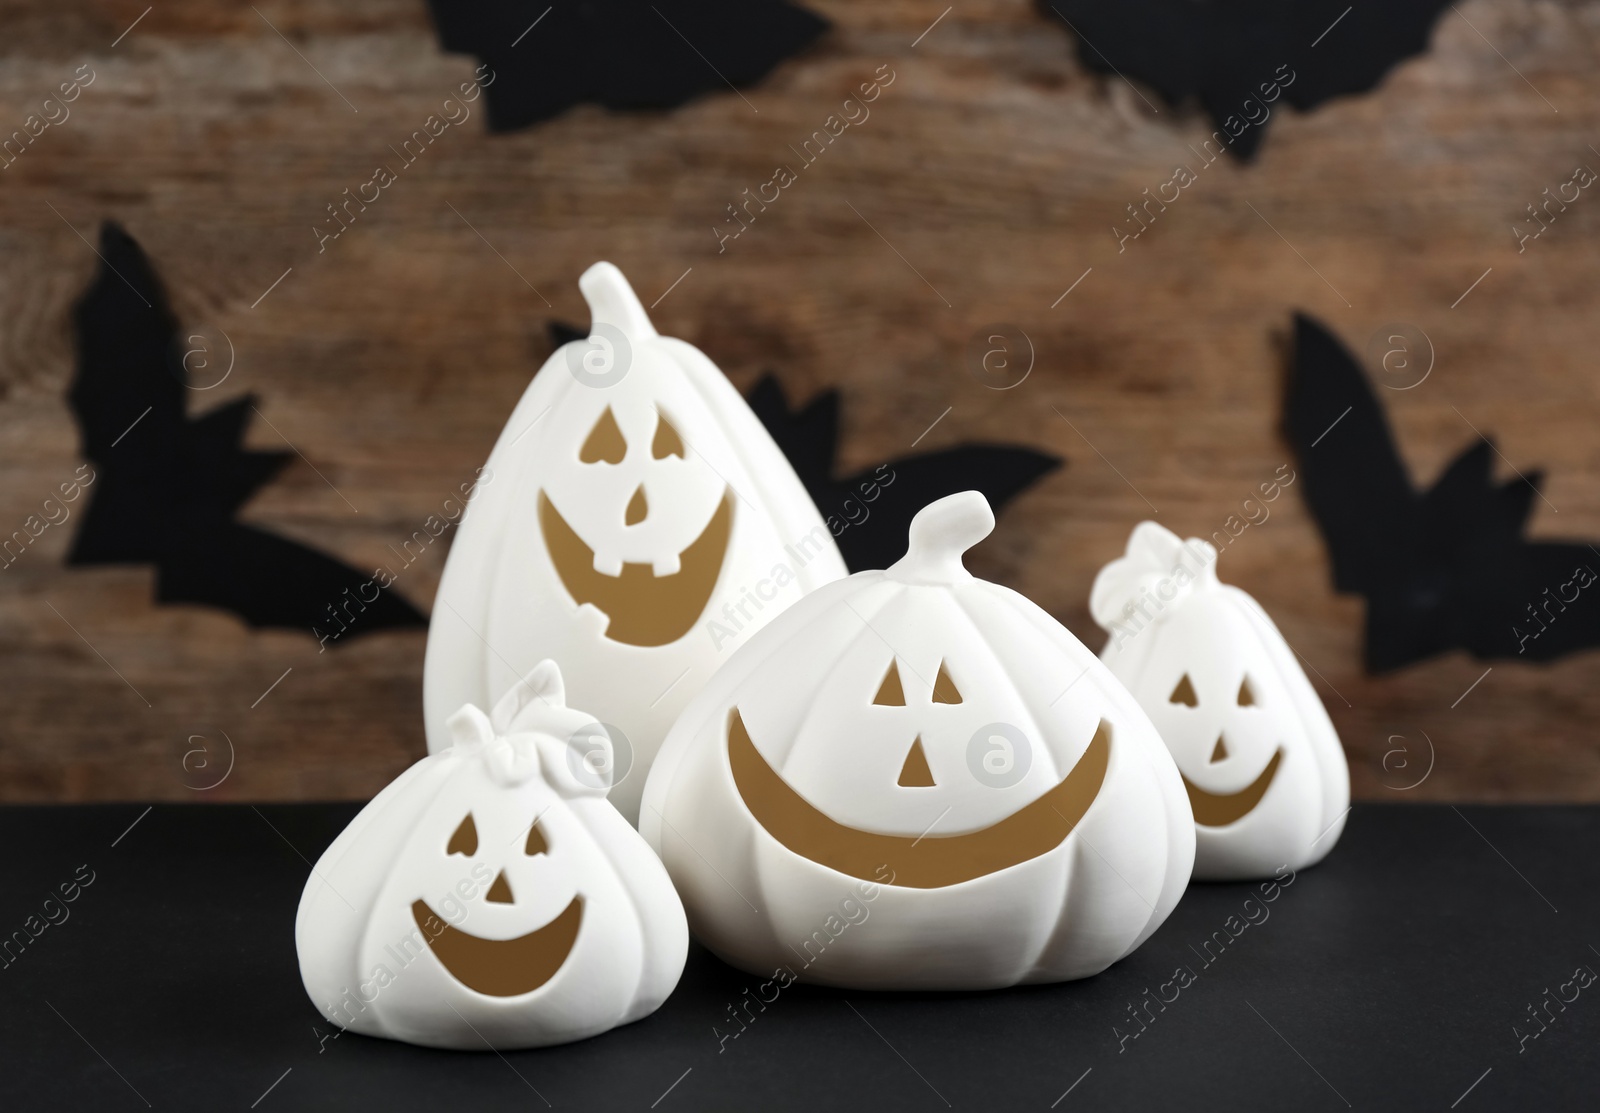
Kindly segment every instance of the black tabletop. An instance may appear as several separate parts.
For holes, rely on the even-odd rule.
[[[1094,979],[1061,985],[976,994],[877,994],[790,987],[762,1007],[754,980],[693,946],[680,987],[654,1017],[579,1044],[533,1052],[446,1053],[335,1031],[308,1001],[298,977],[292,923],[308,868],[358,808],[357,805],[126,805],[0,809],[5,864],[0,892],[0,992],[0,1109],[510,1110],[987,1109],[1091,1110],[1594,1109],[1600,1076],[1600,949],[1600,807],[1357,806],[1331,857],[1264,898],[1256,885],[1193,885],[1166,924],[1138,952]]]

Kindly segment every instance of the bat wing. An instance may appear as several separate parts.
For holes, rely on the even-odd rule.
[[[824,514],[845,525],[835,539],[851,571],[886,568],[905,554],[911,519],[928,503],[963,490],[980,490],[996,511],[1041,477],[1063,465],[1063,459],[1023,447],[992,444],[970,444],[897,459],[856,474],[840,482],[844,505],[824,507]]]
[[[1079,59],[1085,67],[1113,78],[1134,78],[1154,88],[1172,106],[1197,97],[1227,148],[1246,162],[1254,156],[1272,114],[1286,102],[1305,112],[1334,97],[1370,91],[1399,62],[1426,49],[1432,28],[1447,0],[1396,0],[1388,4],[1352,6],[1340,0],[1128,0],[1112,5],[1090,0],[1038,0],[1043,16],[1071,27],[1079,41]]]
[[[1480,610],[1463,612],[1473,620],[1462,641],[1479,657],[1547,661],[1581,649],[1600,647],[1600,555],[1596,546],[1583,542],[1524,543],[1504,569],[1498,583],[1489,585]]]
[[[230,521],[194,531],[184,548],[167,553],[158,564],[157,597],[161,603],[200,603],[233,612],[252,627],[294,629],[331,635],[330,645],[343,638],[385,629],[425,626],[425,616],[392,590],[380,589],[374,578],[312,548],[259,529]]]
[[[702,94],[755,83],[785,59],[806,48],[830,27],[826,20],[785,0],[750,0],[689,4],[676,0],[602,0],[555,6],[539,16],[535,7],[498,0],[428,0],[443,49],[479,56],[494,73],[484,85],[491,131],[501,132],[525,127],[556,116],[577,103],[592,103],[623,110],[674,108]]]
[[[747,402],[789,461],[820,510],[838,500],[841,484],[833,479],[839,415],[839,396],[836,390],[823,391],[802,409],[792,409],[776,377],[770,374],[761,377],[751,390]]]
[[[910,521],[930,501],[971,488],[982,491],[997,511],[1019,492],[1064,462],[1060,458],[1018,446],[975,444],[899,458],[841,478],[834,478],[840,400],[837,390],[824,391],[801,409],[792,408],[775,376],[766,375],[754,385],[747,402],[787,457],[827,523],[850,571],[885,568],[904,555]]]
[[[1285,404],[1285,432],[1301,464],[1305,496],[1327,542],[1337,589],[1371,594],[1410,577],[1421,560],[1422,527],[1418,517],[1419,500],[1396,448],[1391,428],[1358,363],[1330,332],[1307,316],[1297,314],[1293,353]]]

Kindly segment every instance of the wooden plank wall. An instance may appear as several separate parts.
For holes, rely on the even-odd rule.
[[[1388,322],[1413,323],[1432,339],[1438,362],[1421,389],[1383,392],[1416,478],[1429,482],[1481,427],[1514,466],[1548,473],[1532,529],[1541,536],[1600,537],[1595,238],[1600,204],[1586,195],[1522,254],[1510,228],[1528,204],[1600,155],[1600,6],[1518,0],[1470,0],[1440,19],[1430,53],[1402,64],[1376,92],[1303,115],[1279,108],[1256,166],[1217,161],[1125,252],[1111,230],[1128,203],[1172,174],[1211,129],[1196,112],[1152,107],[1132,85],[1084,73],[1069,38],[1024,0],[973,0],[912,45],[947,5],[940,0],[811,1],[836,24],[823,43],[744,95],[710,95],[676,112],[621,115],[584,107],[534,130],[490,138],[478,117],[450,129],[340,238],[320,250],[312,227],[473,73],[475,60],[439,52],[421,0],[256,4],[304,58],[244,3],[162,2],[113,48],[143,0],[76,5],[0,4],[0,131],[9,131],[84,64],[95,76],[64,119],[0,174],[0,530],[20,525],[81,462],[64,394],[73,366],[67,312],[97,264],[85,240],[108,217],[123,223],[157,260],[186,323],[227,334],[238,355],[228,382],[193,399],[196,411],[249,390],[261,399],[248,443],[305,454],[247,507],[247,518],[367,565],[382,561],[479,465],[520,390],[548,352],[547,320],[586,321],[574,279],[597,258],[618,262],[650,303],[660,329],[698,344],[743,388],[771,369],[794,398],[844,388],[843,461],[856,468],[903,452],[948,408],[920,448],[997,437],[1065,454],[1070,464],[1018,501],[972,560],[979,573],[1021,589],[1098,648],[1085,597],[1094,573],[1153,507],[1169,528],[1208,536],[1291,456],[1278,431],[1285,337],[1294,310],[1311,311],[1359,351]],[[375,635],[325,653],[305,634],[253,631],[211,608],[152,606],[149,568],[64,568],[72,521],[50,528],[0,579],[0,801],[365,797],[420,755],[421,632]],[[1544,668],[1501,662],[1457,703],[1488,665],[1457,654],[1377,679],[1362,674],[1360,600],[1333,594],[1320,537],[1294,487],[1224,553],[1220,574],[1257,595],[1307,661],[1346,743],[1356,796],[1373,799],[1600,800],[1600,657],[1587,653]],[[712,226],[883,65],[895,75],[878,102],[721,253]],[[1020,388],[991,391],[968,371],[968,344],[994,321],[1015,324],[1031,337],[1037,364]],[[215,789],[179,764],[195,733],[232,740],[233,772]],[[441,542],[395,586],[426,608],[445,556]],[[1383,770],[1383,755],[1410,742],[1412,768]],[[1433,773],[1404,792],[1428,755]]]

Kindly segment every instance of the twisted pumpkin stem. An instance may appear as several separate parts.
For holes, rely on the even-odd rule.
[[[983,494],[974,489],[944,497],[931,503],[918,512],[910,524],[907,554],[887,570],[888,577],[902,582],[925,584],[953,584],[971,577],[962,562],[962,554],[989,535],[995,524],[993,511]]]

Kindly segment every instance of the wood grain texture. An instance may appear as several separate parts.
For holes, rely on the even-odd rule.
[[[1098,648],[1085,597],[1094,574],[1152,507],[1170,529],[1208,537],[1290,456],[1279,430],[1285,338],[1294,309],[1312,312],[1359,352],[1384,324],[1409,321],[1431,337],[1438,362],[1421,388],[1382,392],[1416,480],[1429,483],[1479,428],[1496,437],[1503,473],[1546,469],[1535,535],[1600,538],[1596,278],[1600,200],[1586,194],[1520,254],[1510,224],[1581,163],[1600,167],[1600,7],[1515,0],[1473,0],[1438,24],[1431,53],[1402,64],[1374,94],[1275,118],[1256,165],[1198,164],[1205,119],[1081,70],[1070,38],[1023,0],[963,4],[911,47],[946,6],[937,0],[813,1],[835,30],[756,89],[706,97],[670,115],[578,109],[536,130],[489,138],[480,115],[449,129],[323,252],[312,228],[474,73],[475,59],[439,53],[420,2],[161,4],[113,49],[144,3],[79,5],[0,4],[0,135],[14,129],[85,62],[96,79],[0,176],[0,527],[16,529],[81,462],[65,391],[73,367],[67,313],[98,263],[87,243],[102,219],[122,221],[163,271],[184,324],[226,332],[238,361],[223,386],[193,395],[196,412],[249,390],[261,398],[248,443],[305,455],[249,505],[246,517],[362,565],[381,563],[481,464],[510,408],[547,353],[546,321],[588,319],[574,281],[597,258],[618,263],[650,304],[659,329],[698,344],[743,388],[771,369],[797,401],[834,384],[844,388],[843,464],[854,469],[903,452],[949,406],[920,448],[995,437],[1065,454],[1070,463],[1016,503],[971,561],[977,573],[1021,589]],[[152,606],[150,570],[63,567],[72,521],[48,529],[0,578],[0,800],[364,798],[421,755],[421,633],[375,635],[321,653],[309,635],[253,632],[210,608]],[[1376,679],[1360,668],[1361,601],[1335,595],[1316,528],[1293,486],[1223,553],[1220,574],[1258,597],[1307,664],[1345,742],[1358,798],[1600,800],[1600,656],[1584,654],[1544,668],[1502,662],[1453,707],[1488,665],[1458,654]],[[764,182],[883,63],[896,75],[877,102],[722,252],[714,232],[744,188]],[[968,343],[995,321],[1019,325],[1037,350],[1034,371],[1017,389],[988,390],[967,367]],[[1111,226],[1180,164],[1199,179],[1122,253]],[[236,763],[218,788],[180,765],[193,733],[229,736]],[[421,607],[430,604],[445,553],[443,538],[394,585]],[[1411,770],[1382,769],[1383,755],[1409,742]],[[1432,774],[1404,793],[1426,758],[1425,731],[1437,754]]]

